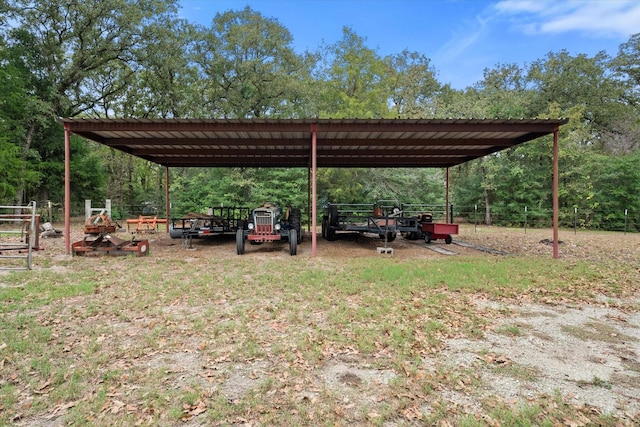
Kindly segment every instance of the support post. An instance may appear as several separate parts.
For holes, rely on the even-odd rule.
[[[558,243],[559,235],[558,237],[559,207],[559,163],[558,156],[559,158],[558,135],[558,127],[556,126],[553,133],[553,189],[552,193],[553,205],[553,258],[556,259],[559,257]]]
[[[71,204],[70,199],[71,192],[70,187],[70,125],[65,122],[64,129],[64,144],[65,160],[64,171],[65,175],[64,180],[64,228],[65,250],[65,254],[71,254],[70,229],[70,208]]]
[[[452,222],[451,220],[450,222],[449,211],[449,169],[447,166],[446,171],[446,192],[445,199],[446,197],[445,206],[445,222],[448,223]]]
[[[311,220],[311,203],[312,205],[311,198],[311,169],[312,168],[308,167],[308,172],[307,176],[308,180],[307,190],[308,194],[307,207],[307,214],[308,212],[307,218],[308,226],[306,231],[311,232],[312,221]],[[314,233],[315,231],[315,225],[314,227]]]
[[[317,166],[317,124],[312,124],[311,127],[312,138],[311,151],[312,197],[312,234],[311,232],[312,240],[312,257],[316,257],[317,241],[316,231],[317,217],[317,184],[316,180]]]
[[[166,233],[169,233],[170,211],[169,187],[169,167],[165,167],[165,205],[166,219],[167,219],[165,227],[166,229]]]

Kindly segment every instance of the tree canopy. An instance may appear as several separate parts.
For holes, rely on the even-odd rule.
[[[402,51],[384,57],[351,28],[344,26],[341,39],[311,51],[296,52],[292,34],[275,18],[266,17],[248,7],[217,14],[209,26],[194,25],[180,18],[177,0],[59,0],[3,0],[0,7],[0,203],[23,204],[30,200],[62,202],[63,135],[55,117],[191,118],[504,118],[569,117],[560,134],[561,208],[585,212],[585,226],[598,226],[595,212],[605,209],[613,216],[629,210],[639,216],[637,160],[640,131],[640,34],[632,35],[613,58],[602,52],[592,56],[559,50],[525,64],[499,64],[484,71],[483,79],[460,91],[438,81],[438,73],[427,52]],[[551,138],[544,138],[451,169],[452,201],[458,207],[480,206],[484,220],[518,215],[524,205],[544,216],[551,204]],[[208,206],[236,204],[250,205],[272,200],[306,206],[307,170],[226,168],[213,170],[183,169],[170,171],[175,212],[205,211]],[[86,199],[111,198],[124,216],[143,203],[164,204],[164,171],[158,166],[74,137],[72,141],[72,192],[75,205]],[[322,201],[371,203],[378,199],[396,199],[408,203],[444,203],[443,170],[418,169],[345,169],[320,169],[319,194]]]

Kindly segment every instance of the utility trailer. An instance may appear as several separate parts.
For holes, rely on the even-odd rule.
[[[238,229],[245,229],[247,225],[251,210],[247,207],[225,207],[224,206],[209,208],[208,214],[191,214],[184,217],[171,219],[170,228],[170,237],[183,239],[188,238],[202,238],[224,234],[235,234]]]
[[[422,224],[422,231],[424,238],[426,244],[431,243],[431,241],[439,239],[444,239],[446,244],[452,244],[452,235],[458,234],[458,224],[426,222]]]
[[[458,233],[458,225],[439,222],[433,222],[433,212],[437,212],[438,217],[447,213],[440,206],[421,204],[403,204],[396,201],[381,200],[373,204],[328,204],[325,215],[322,220],[322,237],[329,241],[337,240],[341,232],[350,232],[376,234],[381,238],[389,242],[395,240],[398,233],[410,240],[416,240],[424,238],[426,243],[430,244],[431,240],[444,239],[446,243],[452,243],[451,235]]]
[[[402,207],[404,216],[411,218],[416,218],[418,227],[416,231],[408,231],[402,235],[409,240],[425,239],[425,243],[430,243],[435,240],[442,239],[448,244],[452,243],[452,235],[457,235],[459,229],[458,224],[448,223],[443,220],[447,217],[446,206],[436,205],[412,204],[404,204]],[[449,214],[452,219],[453,216],[453,205],[451,205]]]
[[[340,232],[348,232],[377,234],[380,238],[390,242],[397,238],[397,233],[410,232],[417,232],[419,227],[416,219],[402,217],[402,209],[399,203],[389,203],[384,200],[373,204],[328,204],[325,215],[322,220],[322,237],[329,241],[337,240]]]

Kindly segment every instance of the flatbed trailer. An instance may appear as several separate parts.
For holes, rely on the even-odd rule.
[[[438,218],[446,216],[446,211],[441,206],[421,204],[402,204],[396,201],[381,200],[373,204],[328,204],[325,215],[322,220],[322,237],[330,241],[337,240],[340,233],[344,232],[377,234],[381,238],[393,242],[399,233],[409,240],[417,240],[425,237],[425,242],[430,243],[431,240],[444,239],[446,243],[451,243],[451,234],[457,234],[459,225],[440,222],[433,222],[434,212]]]
[[[170,238],[202,238],[226,234],[235,234],[238,229],[244,229],[246,225],[252,209],[245,207],[225,207],[222,206],[210,208],[208,214],[194,214],[179,218],[172,218],[170,225]]]
[[[330,203],[327,207],[327,214],[323,216],[322,227],[322,236],[328,241],[337,240],[339,232],[349,232],[377,234],[380,238],[389,241],[394,241],[398,233],[404,234],[417,235],[420,231],[419,217],[414,215],[410,217],[405,216],[402,205],[398,203],[391,203],[387,201],[379,201],[373,204],[334,204]]]
[[[396,218],[385,216],[381,210],[376,210],[373,204],[329,204],[327,208],[327,214],[323,216],[322,223],[322,237],[330,241],[337,240],[339,232],[346,232],[369,233],[378,234],[382,239],[386,236],[389,241],[396,239],[397,227]]]

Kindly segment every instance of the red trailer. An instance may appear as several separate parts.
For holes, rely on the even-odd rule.
[[[444,239],[446,244],[450,244],[452,241],[452,235],[458,234],[458,225],[459,224],[426,222],[422,222],[421,224],[425,242],[429,243],[433,240]]]

